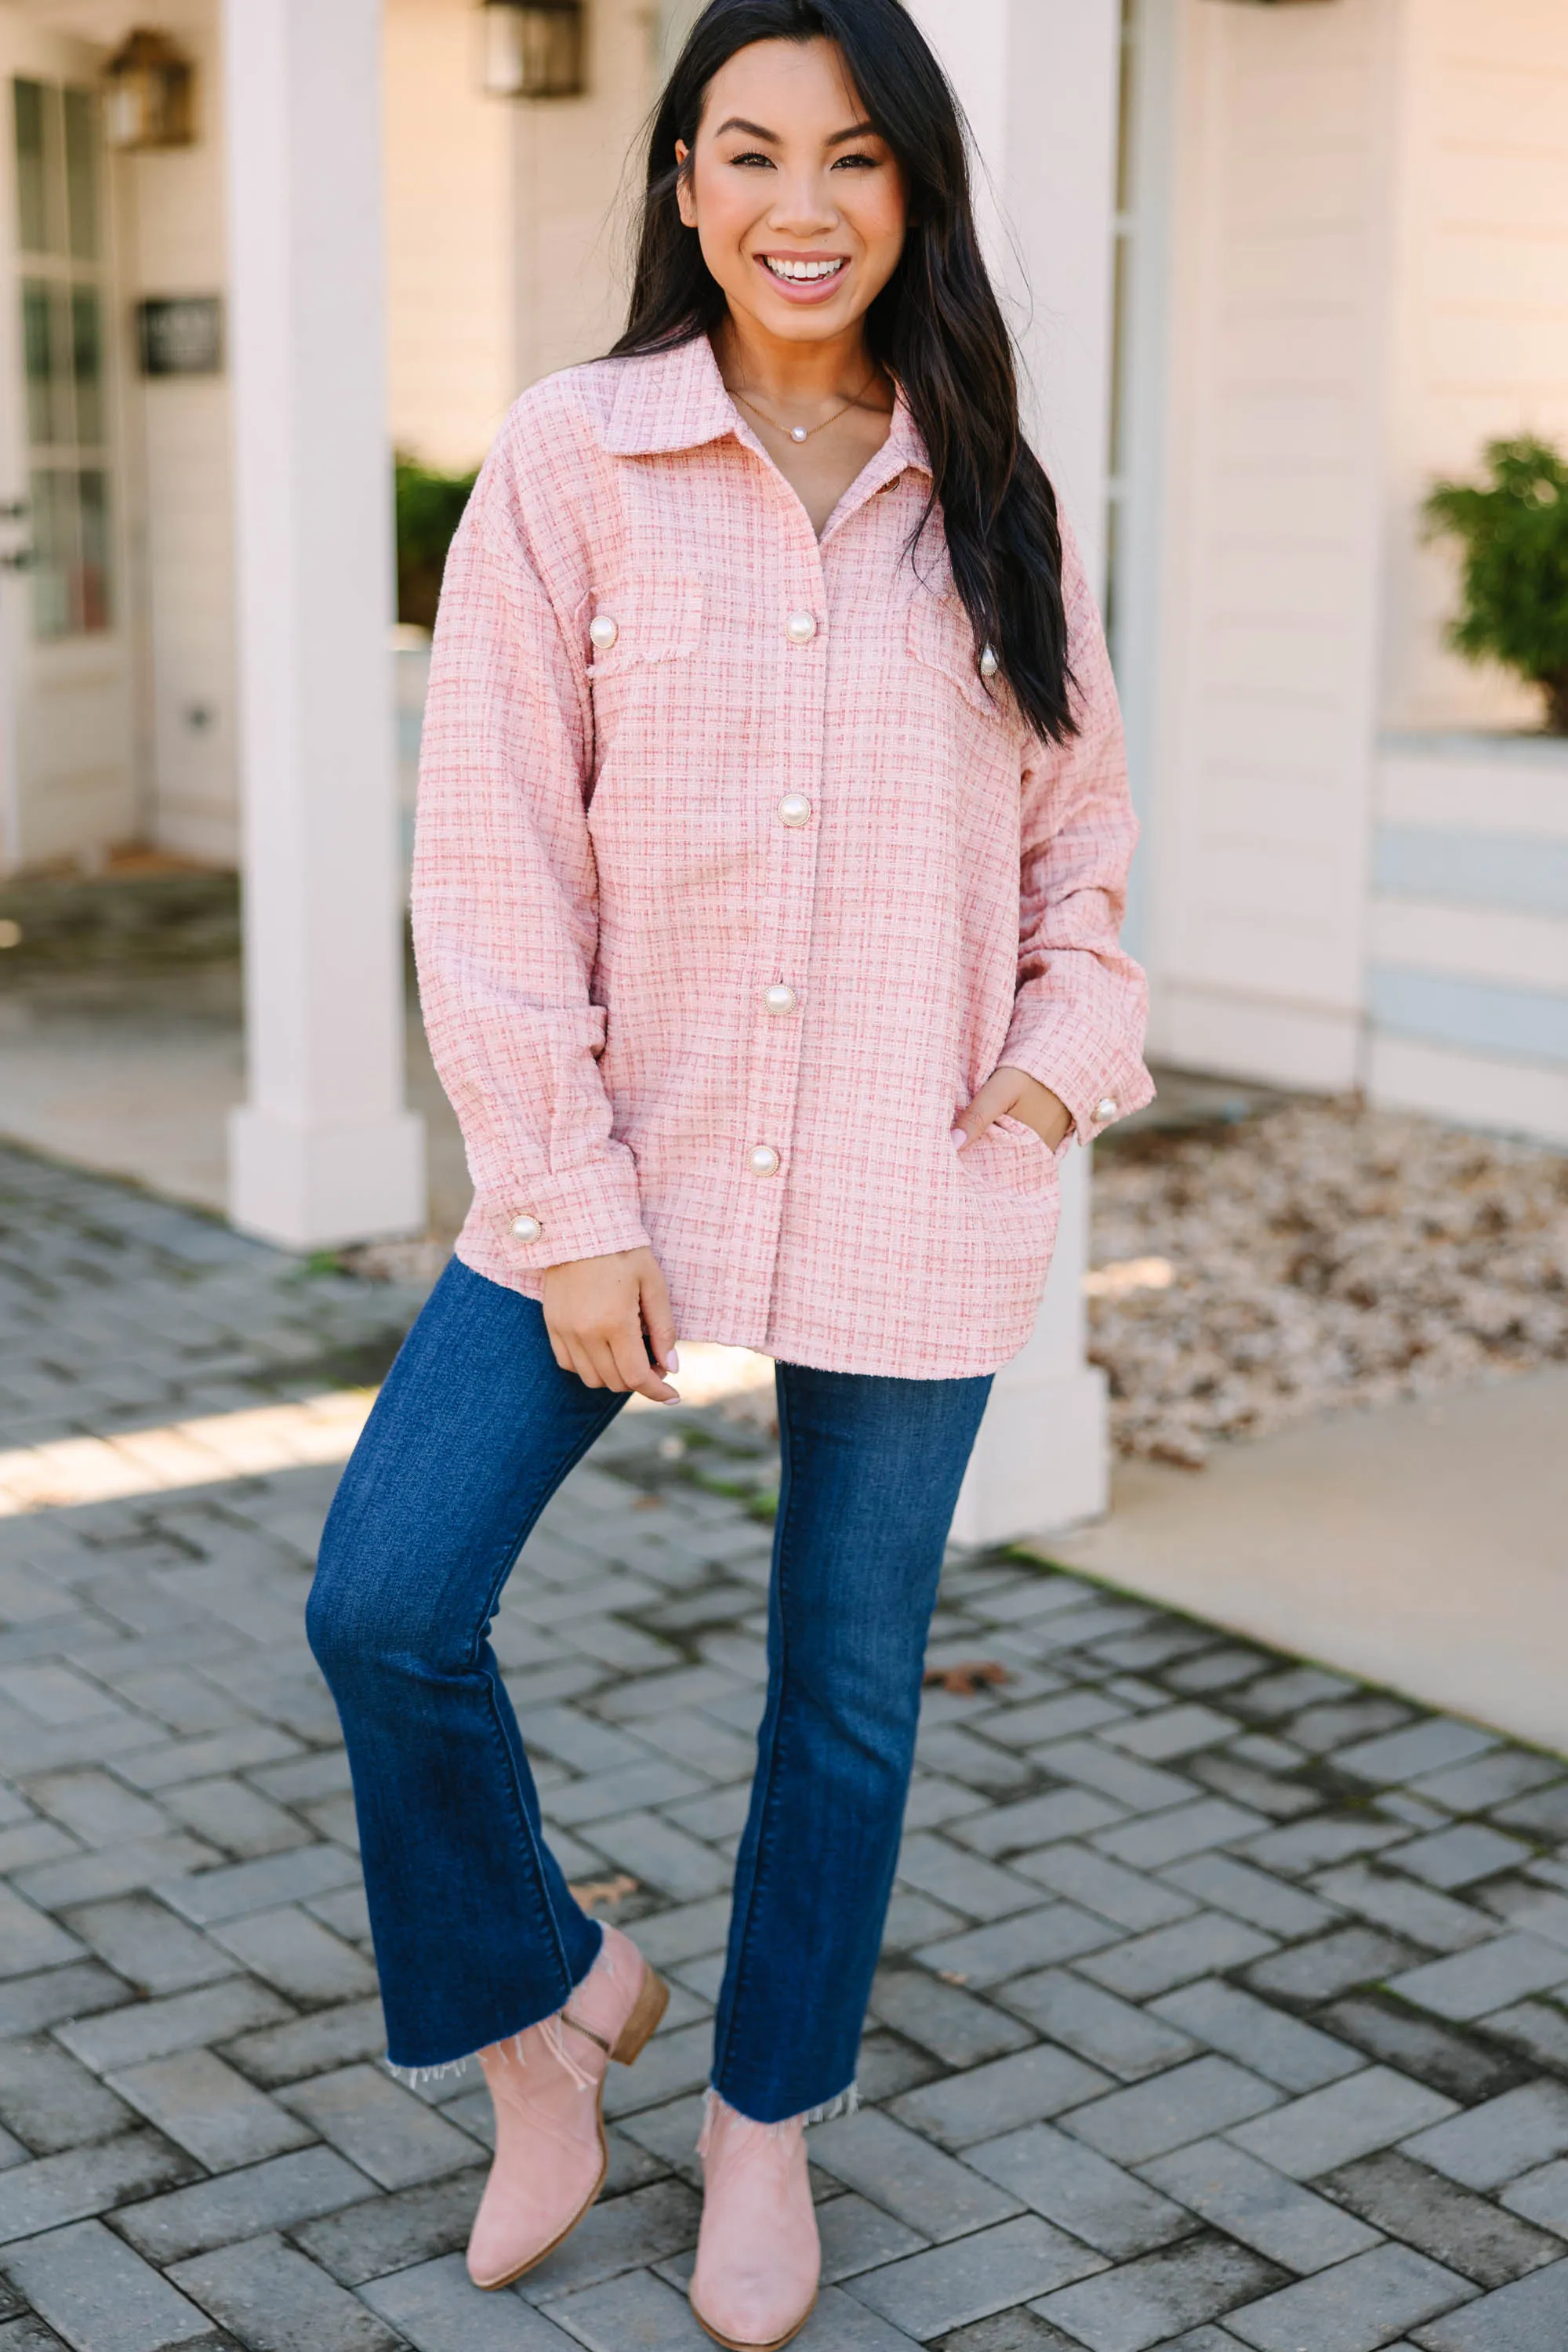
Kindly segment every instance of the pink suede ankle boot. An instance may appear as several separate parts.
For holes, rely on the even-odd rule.
[[[603,2088],[609,2060],[631,2065],[657,2027],[668,2003],[668,1990],[626,1935],[606,1927],[601,1954],[562,2012],[479,2053],[496,2115],[496,2153],[468,2242],[468,2267],[475,2284],[489,2291],[502,2288],[532,2268],[568,2235],[596,2200],[608,2166],[602,2116]]]
[[[799,2119],[770,2126],[754,2123],[710,2093],[700,2151],[704,2162],[705,2189],[697,2260],[689,2292],[693,2314],[708,2335],[730,2352],[777,2352],[802,2330],[815,2307],[820,2273],[820,2244],[809,2182],[803,2123]]]

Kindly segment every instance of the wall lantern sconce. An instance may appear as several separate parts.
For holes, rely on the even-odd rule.
[[[484,87],[490,95],[533,100],[579,96],[585,89],[585,0],[483,0]]]
[[[110,145],[122,152],[184,147],[195,142],[192,65],[165,36],[155,31],[132,31],[106,68],[105,131]]]

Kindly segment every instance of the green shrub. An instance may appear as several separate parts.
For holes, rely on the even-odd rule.
[[[1568,460],[1549,444],[1529,436],[1489,443],[1484,455],[1490,479],[1481,485],[1443,481],[1435,486],[1424,506],[1429,535],[1456,535],[1463,545],[1463,609],[1448,633],[1454,647],[1472,661],[1498,660],[1546,691],[1549,730],[1568,735]]]
[[[447,551],[477,478],[477,472],[451,476],[425,467],[407,455],[398,454],[395,465],[398,612],[399,621],[433,628]]]

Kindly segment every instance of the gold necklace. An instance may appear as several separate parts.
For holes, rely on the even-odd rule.
[[[861,403],[876,380],[879,371],[875,367],[858,393],[813,426],[785,426],[738,389],[732,389],[731,395],[777,431],[786,434],[793,442],[801,445]]]

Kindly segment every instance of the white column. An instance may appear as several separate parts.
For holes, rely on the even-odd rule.
[[[231,1120],[230,1210],[237,1225],[300,1249],[424,1227],[426,1208],[422,1123],[404,1108],[402,954],[392,666],[388,642],[393,572],[384,347],[381,0],[224,0],[236,478],[248,1100]]]
[[[1115,187],[1121,0],[913,0],[914,12],[947,66],[970,120],[979,151],[981,212],[991,262],[1023,350],[1026,425],[1073,524],[1093,579],[1102,585],[1111,377]],[[1099,1516],[1107,1507],[1109,1462],[1104,1376],[1086,1362],[1082,1282],[1089,1254],[1088,1157],[1074,1150],[1065,1161],[1061,1223],[1051,1280],[1030,1343],[999,1375],[962,1493],[953,1534],[960,1542],[994,1543]]]

